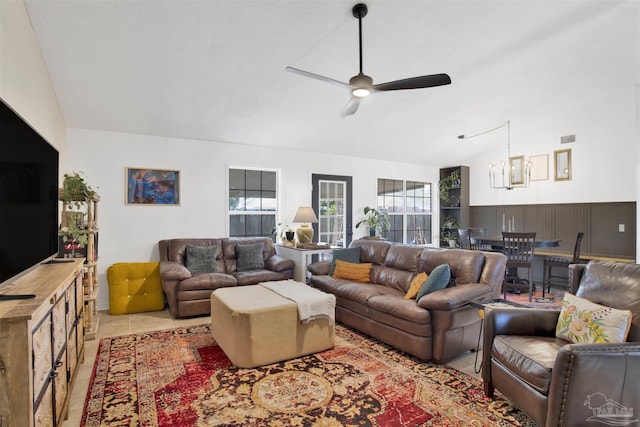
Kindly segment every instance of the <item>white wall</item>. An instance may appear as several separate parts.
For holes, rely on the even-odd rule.
[[[354,223],[361,219],[363,207],[376,205],[377,178],[402,179],[437,182],[439,168],[413,164],[275,149],[243,145],[76,129],[67,129],[68,154],[65,160],[69,171],[79,170],[85,173],[88,181],[100,195],[98,222],[100,230],[98,279],[100,286],[98,301],[99,309],[108,309],[108,292],[105,275],[106,268],[116,262],[155,261],[159,259],[157,244],[160,239],[186,237],[223,237],[228,235],[226,213],[227,188],[226,177],[228,166],[256,167],[281,170],[281,221],[290,224],[298,206],[311,204],[311,173],[345,175],[353,177],[353,207]],[[138,167],[181,170],[181,206],[134,206],[125,204],[125,167]],[[355,229],[354,238],[364,235],[366,229]],[[438,224],[438,218],[434,215],[433,223]]]
[[[507,132],[506,127],[486,135],[466,140],[465,144],[477,144],[487,148],[482,154],[469,159],[462,163],[470,166],[471,194],[470,205],[495,205],[629,201],[636,201],[638,193],[636,174],[638,154],[636,79],[629,79],[625,85],[604,87],[594,86],[587,97],[582,95],[584,103],[572,103],[568,101],[562,105],[564,111],[547,113],[543,107],[525,112],[514,111],[503,118],[511,120],[511,156],[525,155],[525,160],[534,155],[549,154],[549,179],[545,181],[532,181],[529,189],[497,190],[489,188],[488,164],[507,160]],[[554,181],[554,150],[572,149],[572,181]],[[576,135],[576,143],[560,144],[560,136]],[[487,130],[500,123],[487,123]],[[476,130],[469,130],[470,135]]]
[[[53,89],[24,5],[23,0],[0,0],[0,98],[9,105],[46,140],[61,153],[60,158],[62,162],[65,142],[65,124]],[[3,145],[12,141],[2,141]]]

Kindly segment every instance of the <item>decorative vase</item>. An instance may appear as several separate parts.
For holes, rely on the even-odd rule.
[[[285,234],[286,240],[290,242],[294,240],[295,234],[295,232],[291,231],[286,231]]]
[[[369,236],[371,237],[375,237],[376,235],[376,229],[374,228],[370,228],[369,231]]]

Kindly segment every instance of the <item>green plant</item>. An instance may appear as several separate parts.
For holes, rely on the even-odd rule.
[[[62,190],[60,198],[66,205],[73,208],[80,209],[83,202],[90,199],[95,193],[91,186],[86,181],[81,172],[72,172],[64,175],[63,180]]]
[[[442,238],[445,240],[458,240],[458,234],[457,230],[460,228],[460,224],[456,218],[451,215],[447,215],[443,223],[442,228]]]
[[[64,245],[71,243],[72,253],[76,252],[75,251],[75,243],[79,247],[85,247],[88,243],[88,237],[89,235],[87,231],[78,227],[74,221],[69,221],[68,226],[60,227],[58,234],[63,237]]]
[[[366,224],[370,230],[379,231],[385,231],[390,228],[390,224],[387,211],[379,211],[373,208],[365,207],[363,211],[364,213],[364,218],[357,223],[355,228],[359,228],[360,225]]]
[[[441,201],[445,202],[449,202],[449,190],[454,187],[454,183],[458,183],[460,178],[458,169],[455,169],[448,175],[439,180],[439,192]]]

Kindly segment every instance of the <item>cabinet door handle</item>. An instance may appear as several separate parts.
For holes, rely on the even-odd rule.
[[[5,361],[0,360],[0,374],[4,376],[6,373],[6,366],[4,362]],[[0,424],[1,426],[1,422]]]

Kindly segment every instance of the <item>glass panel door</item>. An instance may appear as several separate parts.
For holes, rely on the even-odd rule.
[[[315,233],[318,242],[328,243],[333,247],[348,247],[351,242],[353,233],[352,226],[352,202],[351,198],[352,188],[352,177],[348,176],[328,175],[312,174],[312,204],[314,211],[318,213],[318,223],[314,225]]]

